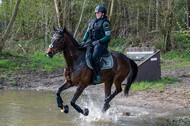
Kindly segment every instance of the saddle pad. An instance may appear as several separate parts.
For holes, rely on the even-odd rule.
[[[114,63],[112,55],[107,56],[109,57],[101,57],[100,62],[104,63],[103,64],[101,68],[101,70],[106,69],[111,69],[114,65]],[[88,54],[86,53],[85,59],[87,66],[91,69],[93,69],[93,65],[92,67]]]

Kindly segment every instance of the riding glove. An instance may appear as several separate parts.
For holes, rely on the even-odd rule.
[[[100,42],[101,41],[97,40],[93,42],[92,43],[93,46],[100,44]]]
[[[81,42],[81,45],[83,48],[86,42],[84,40]]]

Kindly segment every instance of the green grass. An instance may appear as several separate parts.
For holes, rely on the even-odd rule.
[[[190,68],[190,60],[189,62],[185,62],[185,61],[182,62],[178,61],[180,62],[175,62],[171,63],[173,62],[169,63],[163,63],[161,67],[162,70],[167,69],[183,69]]]
[[[16,85],[16,81],[12,78],[10,78],[9,81],[9,85]]]
[[[30,56],[30,61],[33,63],[29,66],[32,67],[37,67],[42,70],[44,71],[48,71],[50,72],[54,70],[55,69],[62,69],[65,65],[65,61],[62,55],[63,54],[57,54],[52,58],[47,57],[47,56],[42,53],[36,53]]]
[[[132,83],[131,90],[136,91],[141,91],[151,89],[158,89],[160,91],[164,88],[169,84],[174,84],[172,83],[180,82],[180,79],[170,77],[166,76],[167,77],[164,77],[161,79],[155,81],[147,82],[149,81],[135,82],[133,85]]]
[[[190,67],[190,52],[187,48],[187,50],[174,50],[167,53],[163,55],[161,55],[162,59],[161,69],[163,70],[166,69],[185,69]],[[166,60],[170,60],[173,62],[163,62]]]
[[[14,71],[25,69],[37,69],[39,70],[51,72],[56,69],[63,69],[65,62],[63,56],[61,54],[57,54],[52,58],[47,57],[44,53],[35,53],[31,55],[16,54],[6,53],[0,53],[0,70],[6,71],[8,70],[9,72]]]
[[[190,52],[187,48],[186,50],[173,50],[161,56],[162,58],[172,60],[179,60],[186,61],[190,61]]]

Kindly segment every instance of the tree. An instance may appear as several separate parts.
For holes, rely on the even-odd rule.
[[[174,3],[174,1],[172,1],[168,0],[167,12],[165,16],[165,19],[163,27],[164,31],[163,29],[164,44],[164,52],[166,52],[170,50],[171,40],[171,32],[173,24],[173,13],[175,8]]]
[[[159,12],[158,14],[159,8],[159,0],[156,0],[156,31],[158,31],[159,27]]]
[[[190,4],[189,0],[186,0],[186,4],[187,16],[187,30],[189,31],[190,20],[190,16],[189,18],[190,14],[189,16],[190,10]]]
[[[147,28],[149,32],[150,30],[150,25],[151,13],[152,0],[149,0],[149,6],[148,17],[148,21]]]
[[[59,7],[60,9],[59,5],[58,0],[54,0],[56,13],[57,19],[58,27],[61,28],[61,20],[60,15],[61,17],[60,11]]]
[[[18,10],[19,5],[21,0],[17,0],[14,11],[13,10],[12,16],[8,25],[4,33],[3,37],[0,41],[0,51],[1,53],[4,46],[10,32],[14,22],[15,21]]]
[[[84,0],[81,14],[79,21],[79,22],[75,31],[74,36],[75,37],[79,28],[79,26],[81,22],[84,10],[85,6],[86,0]]]

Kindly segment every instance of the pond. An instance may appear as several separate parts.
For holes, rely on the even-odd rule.
[[[61,113],[59,108],[57,106],[56,101],[55,92],[45,91],[34,91],[12,90],[0,90],[0,126],[69,126],[99,126],[120,126],[124,125],[131,126],[154,125],[159,124],[165,124],[167,120],[163,119],[155,119],[154,117],[150,117],[151,113],[143,108],[130,107],[119,105],[113,102],[110,109],[105,113],[101,112],[102,103],[103,99],[97,97],[90,94],[90,92],[85,91],[83,95],[79,99],[76,103],[84,107],[89,107],[89,116],[84,116],[78,113],[68,104],[70,109],[68,114]],[[70,103],[70,99],[74,96],[72,91],[67,91],[62,94],[65,103]],[[132,113],[131,116],[127,116],[122,113],[122,110]]]

